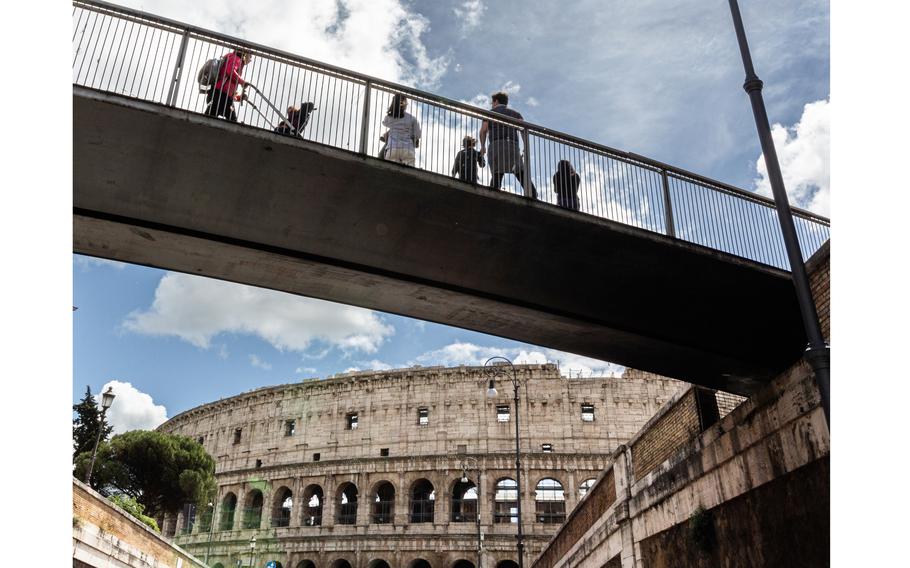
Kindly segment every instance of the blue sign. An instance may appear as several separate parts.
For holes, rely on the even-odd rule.
[[[276,561],[272,560],[266,563],[265,568],[277,568],[277,564]]]

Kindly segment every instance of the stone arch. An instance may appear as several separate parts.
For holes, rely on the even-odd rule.
[[[271,513],[271,527],[288,527],[290,524],[293,506],[293,493],[289,487],[281,486],[274,494]]]
[[[433,485],[427,478],[420,478],[413,482],[409,491],[410,501],[410,523],[416,523],[433,522],[434,520],[436,493]]]
[[[394,518],[394,507],[396,490],[393,484],[385,479],[376,483],[370,494],[370,522],[376,524],[388,524],[393,522]]]
[[[309,559],[305,559],[301,560],[297,563],[296,568],[316,568],[316,566],[315,562]]]
[[[550,477],[545,477],[539,480],[535,488],[535,510],[537,522],[551,524],[558,524],[565,521],[566,511],[566,506],[565,491],[563,486],[557,479]]]
[[[517,482],[513,479],[509,477],[503,477],[496,480],[494,487],[493,497],[494,503],[494,523],[518,523],[518,489]]]
[[[322,521],[325,499],[322,487],[317,484],[311,484],[304,489],[301,502],[302,518],[300,523],[304,526],[318,526],[322,525]]]
[[[338,558],[331,564],[330,568],[352,568],[351,563],[347,559],[343,558]]]
[[[409,563],[407,568],[432,568],[431,563],[427,560],[423,558],[416,558]]]
[[[383,559],[372,559],[368,564],[367,568],[391,568],[389,563]]]
[[[518,568],[518,565],[516,561],[509,559],[499,561],[494,568]]]
[[[253,489],[248,492],[244,501],[243,521],[242,526],[245,529],[255,528],[257,529],[261,527],[262,510],[264,501],[264,497],[262,491],[258,489]]]
[[[452,564],[452,568],[475,568],[475,564],[471,561],[466,559],[459,559]]]
[[[220,518],[218,526],[220,531],[232,530],[234,525],[235,514],[238,498],[233,492],[228,492],[221,501],[220,512]]]
[[[477,519],[479,490],[476,484],[468,478],[465,482],[459,477],[452,485],[450,493],[451,503],[451,522],[475,522]]]
[[[343,524],[350,525],[356,524],[358,503],[358,490],[355,484],[351,482],[345,482],[340,485],[336,494],[336,516],[335,523],[341,525]]]
[[[579,499],[584,498],[587,493],[592,489],[596,482],[596,478],[590,478],[583,481],[579,484],[578,491],[578,495]]]
[[[221,562],[214,564],[213,568],[224,568],[224,566]]]

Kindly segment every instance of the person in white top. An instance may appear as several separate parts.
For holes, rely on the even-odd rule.
[[[382,124],[389,129],[383,136],[386,143],[385,159],[411,166],[415,166],[415,150],[419,145],[421,134],[420,124],[414,116],[406,112],[407,104],[407,98],[400,94],[395,94]]]

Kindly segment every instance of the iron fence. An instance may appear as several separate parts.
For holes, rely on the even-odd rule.
[[[95,0],[73,1],[73,84],[198,113],[206,112],[207,100],[196,81],[197,72],[207,60],[216,59],[236,48],[250,52],[252,60],[243,70],[244,79],[256,86],[248,91],[248,100],[237,105],[237,120],[250,127],[273,130],[291,118],[289,112],[310,102],[315,109],[306,124],[292,134],[311,141],[377,158],[388,141],[380,140],[389,128],[382,123],[396,94],[408,98],[408,111],[420,125],[420,141],[413,153],[413,167],[451,178],[466,170],[453,167],[466,135],[477,138],[484,122],[515,134],[515,144],[489,143],[485,163],[467,183],[489,187],[494,177],[491,166],[508,171],[503,180],[502,191],[675,238],[786,270],[790,268],[772,200],[636,154],[625,152],[476,107],[179,22]],[[808,258],[830,237],[829,219],[795,207],[793,213],[804,257]],[[521,174],[527,174],[528,188],[520,183]]]

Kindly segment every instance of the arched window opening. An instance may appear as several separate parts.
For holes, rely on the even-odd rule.
[[[315,564],[312,560],[304,559],[306,560],[302,560],[297,564],[296,568],[316,568]]]
[[[475,564],[467,559],[461,559],[453,564],[452,568],[475,568]]]
[[[544,478],[538,482],[535,496],[537,521],[543,523],[561,523],[565,521],[565,496],[563,487],[557,480],[550,478]]]
[[[331,568],[351,568],[351,565],[347,560],[343,559],[339,559],[332,563]]]
[[[382,482],[377,487],[372,500],[371,509],[371,522],[377,524],[387,524],[393,522],[395,490],[392,484],[388,482]]]
[[[293,501],[293,495],[290,489],[283,487],[276,494],[272,513],[271,524],[272,527],[289,527],[292,513]]]
[[[431,564],[427,560],[419,558],[411,562],[408,568],[432,568]]]
[[[237,496],[232,493],[228,493],[222,501],[219,528],[220,531],[232,530],[234,525],[234,517],[237,504]]]
[[[273,559],[267,562],[266,565],[272,565],[269,563],[273,562],[274,564],[274,568],[283,568],[283,566],[281,562]]]
[[[338,497],[338,506],[336,523],[341,524],[352,525],[356,523],[357,511],[357,505],[358,491],[355,485],[351,483],[346,483],[341,487]]]
[[[498,481],[495,487],[494,500],[494,523],[518,523],[518,491],[517,482],[510,478],[503,478]]]
[[[252,490],[247,496],[245,503],[243,518],[243,528],[248,529],[254,528],[258,529],[261,525],[263,502],[263,493],[259,490]]]
[[[478,502],[478,495],[476,485],[469,480],[465,482],[459,481],[453,486],[452,499],[452,515],[451,520],[454,522],[474,522],[477,520]]]
[[[518,568],[518,564],[515,561],[511,560],[504,560],[497,563],[496,568]]]
[[[390,565],[385,560],[379,559],[375,559],[368,564],[368,568],[390,568]]]
[[[584,481],[580,484],[579,489],[579,499],[583,498],[590,490],[594,485],[596,483],[596,479],[592,478]]]
[[[411,490],[410,523],[416,523],[433,522],[434,518],[435,504],[435,490],[431,482],[425,479],[422,479],[415,482]]]
[[[322,488],[317,485],[310,485],[304,490],[303,497],[303,515],[302,524],[305,526],[318,526],[322,525],[323,505],[324,500]]]
[[[224,568],[224,566],[221,562],[214,564],[213,568]]]

